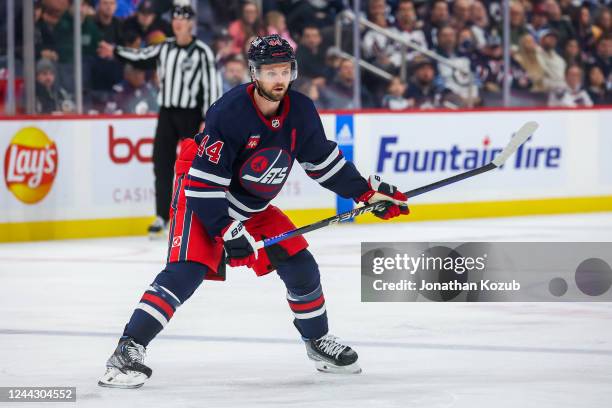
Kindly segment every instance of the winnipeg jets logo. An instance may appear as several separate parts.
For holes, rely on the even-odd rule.
[[[270,168],[265,174],[258,178],[248,175],[243,176],[244,179],[250,181],[265,184],[275,185],[283,183],[286,177],[288,167],[276,168]]]
[[[278,119],[273,119],[271,122],[272,127],[274,128],[278,128],[280,125],[280,120]]]
[[[275,147],[271,148],[267,148],[254,152],[252,156],[247,159],[240,169],[240,184],[248,191],[259,197],[270,199],[274,198],[280,191],[283,185],[286,181],[290,172],[292,159],[288,152],[281,148]]]
[[[260,137],[260,135],[253,135],[249,137],[246,147],[248,149],[253,149],[257,147],[259,143]]]

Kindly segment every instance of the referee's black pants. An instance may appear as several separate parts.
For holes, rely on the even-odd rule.
[[[170,108],[160,107],[159,114],[153,148],[153,159],[155,182],[156,210],[156,214],[168,222],[173,183],[174,165],[176,160],[177,146],[179,141],[185,138],[192,137],[199,131],[200,125],[203,119],[201,108],[188,109],[178,108]]]

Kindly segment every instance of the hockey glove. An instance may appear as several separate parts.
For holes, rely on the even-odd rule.
[[[257,259],[257,251],[255,248],[255,240],[240,221],[234,221],[222,231],[222,236],[226,257],[226,261],[231,267],[242,266],[252,267]]]
[[[370,190],[360,196],[357,201],[369,204],[381,201],[385,201],[389,203],[384,209],[374,210],[373,213],[377,217],[385,220],[399,216],[409,214],[409,209],[407,203],[408,197],[397,189],[397,187],[382,181],[379,175],[373,175],[368,178],[368,183]]]

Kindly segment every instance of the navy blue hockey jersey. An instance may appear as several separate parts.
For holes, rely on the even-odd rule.
[[[222,229],[234,220],[244,221],[254,214],[266,209],[272,199],[280,192],[296,160],[310,177],[326,188],[346,198],[357,198],[369,189],[367,181],[361,176],[352,163],[346,161],[335,143],[326,138],[320,118],[311,100],[302,94],[290,89],[281,103],[278,116],[267,118],[257,108],[253,95],[255,88],[252,83],[235,87],[214,103],[207,112],[205,130],[194,138],[199,149],[189,171],[185,191],[187,206],[192,209],[212,237],[220,236]]]

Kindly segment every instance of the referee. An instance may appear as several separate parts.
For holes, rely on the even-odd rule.
[[[153,155],[157,218],[149,228],[150,236],[162,235],[168,223],[177,145],[180,139],[192,136],[198,132],[204,118],[204,114],[212,103],[221,96],[221,80],[216,68],[214,55],[210,48],[192,35],[195,13],[188,0],[175,0],[172,11],[172,29],[175,37],[169,38],[163,43],[140,49],[133,49],[101,42],[98,49],[99,56],[105,58],[116,58],[140,68],[149,69],[156,67],[160,85],[158,100],[160,108],[153,148]]]

